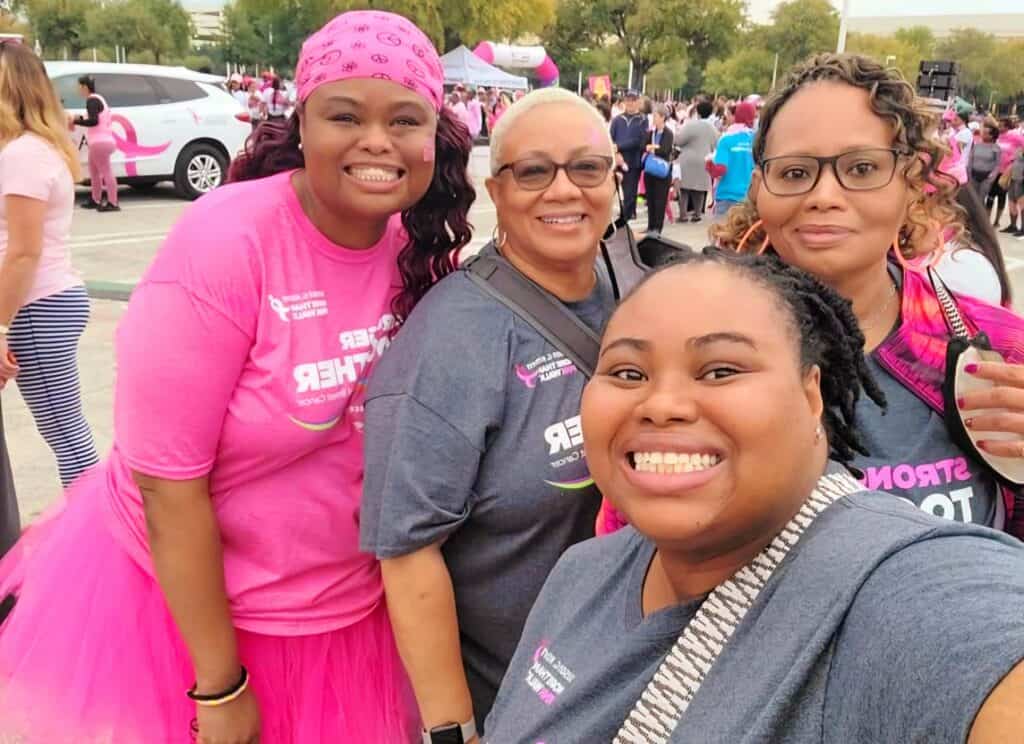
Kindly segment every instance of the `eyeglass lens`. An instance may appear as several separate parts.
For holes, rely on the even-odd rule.
[[[882,188],[890,182],[894,174],[897,156],[891,149],[865,149],[844,153],[837,157],[832,164],[837,179],[842,187],[848,190],[861,191]],[[765,184],[770,192],[777,195],[796,195],[810,192],[817,183],[823,163],[819,159],[808,156],[784,156],[764,160]]]
[[[553,182],[559,166],[552,161],[540,157],[518,161],[513,164],[511,169],[516,182],[523,188],[529,190],[538,190],[546,188]],[[574,159],[563,166],[569,179],[576,185],[583,188],[590,188],[603,184],[610,168],[609,160],[599,156],[587,156]]]

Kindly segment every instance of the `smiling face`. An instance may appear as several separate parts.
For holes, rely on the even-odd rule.
[[[509,168],[498,175],[487,180],[486,185],[497,210],[498,221],[507,238],[505,250],[513,253],[532,266],[557,270],[584,261],[592,262],[600,240],[610,223],[615,186],[611,169],[597,186],[581,187],[571,181],[561,168],[550,185],[540,191],[521,188]],[[574,104],[558,102],[541,104],[523,114],[501,139],[500,161],[502,165],[532,160],[560,163],[587,156],[611,156],[611,144],[602,123],[592,112]]]
[[[786,262],[804,269],[834,286],[865,272],[879,273],[887,253],[905,220],[911,193],[904,175],[905,162],[901,160],[892,179],[887,186],[871,191],[849,191],[840,186],[831,167],[825,166],[814,190],[798,196],[775,196],[765,188],[760,170],[755,171],[753,185],[757,210],[774,249]],[[875,114],[870,107],[868,91],[838,82],[818,82],[801,89],[780,109],[767,134],[764,159],[793,155],[833,156],[853,150],[894,147],[895,139],[891,123]]]
[[[362,220],[382,220],[415,204],[428,190],[434,171],[433,154],[437,123],[436,113],[424,98],[395,83],[372,79],[351,79],[322,84],[304,103],[301,118],[301,134],[307,179],[316,198],[331,214]]]
[[[581,413],[587,461],[596,484],[637,529],[658,544],[692,552],[723,553],[776,532],[792,514],[824,468],[827,445],[814,436],[822,411],[817,366],[802,372],[793,322],[774,293],[734,268],[705,264],[673,267],[652,278],[618,309],[606,330],[596,373],[584,391]]]

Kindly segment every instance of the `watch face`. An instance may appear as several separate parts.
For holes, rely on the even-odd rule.
[[[431,744],[464,744],[461,728],[458,724],[448,724],[436,727],[430,730],[430,735]]]

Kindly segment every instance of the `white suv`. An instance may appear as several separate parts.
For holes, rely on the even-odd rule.
[[[89,74],[96,80],[96,91],[110,106],[117,149],[112,160],[117,180],[143,190],[161,181],[173,181],[182,198],[194,199],[225,182],[230,161],[241,149],[251,130],[249,113],[225,90],[222,77],[194,72],[185,68],[150,65],[73,62],[45,62],[48,74],[64,107],[69,113],[85,115],[85,100],[80,96],[78,78]],[[76,127],[74,135],[84,166],[87,162],[86,127]]]

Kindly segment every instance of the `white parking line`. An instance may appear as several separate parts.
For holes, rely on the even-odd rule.
[[[106,239],[112,239],[132,237],[149,237],[162,236],[166,234],[167,230],[142,230],[138,231],[123,231],[107,233],[100,233],[84,235],[74,238],[70,241],[72,244],[82,241],[89,241],[89,242]]]
[[[166,235],[166,231],[150,235],[129,237],[95,239],[91,235],[88,240],[71,241],[70,246],[73,249],[142,243],[156,241],[161,242]]]

